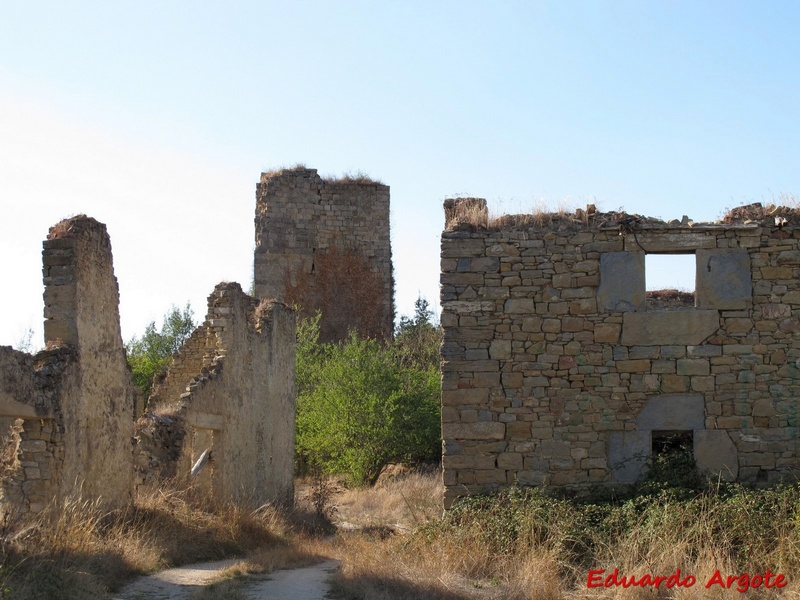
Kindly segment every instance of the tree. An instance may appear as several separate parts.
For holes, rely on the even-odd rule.
[[[354,484],[373,483],[385,465],[391,462],[411,463],[438,459],[441,451],[440,426],[440,383],[438,367],[424,367],[414,364],[403,364],[394,348],[372,339],[361,339],[354,331],[341,343],[319,344],[319,316],[312,319],[302,319],[298,327],[297,362],[297,449],[299,458],[312,466],[319,466],[324,472],[347,475]]]
[[[415,366],[421,368],[435,367],[438,372],[439,362],[439,349],[442,333],[427,300],[421,294],[415,302],[415,312],[413,317],[402,316],[395,332],[394,348],[401,363],[407,366]]]
[[[172,357],[180,348],[196,327],[193,311],[188,301],[183,311],[172,305],[169,311],[165,314],[160,331],[156,330],[155,320],[148,324],[141,338],[133,337],[126,345],[127,359],[132,371],[134,382],[141,390],[145,398],[149,397],[153,384],[154,376],[167,370],[172,361]]]

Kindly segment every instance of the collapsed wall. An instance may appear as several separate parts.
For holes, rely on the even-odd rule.
[[[393,330],[394,304],[389,222],[389,187],[366,178],[322,179],[315,170],[298,167],[262,174],[256,193],[254,291],[258,298],[275,298],[291,306],[299,305],[304,315],[312,315],[319,310],[322,314],[320,326],[321,340],[327,341],[344,339],[351,328],[366,337],[390,338]]]
[[[754,206],[735,210],[721,223],[666,222],[620,213],[597,213],[592,206],[574,215],[507,216],[490,224],[474,199],[447,201],[448,222],[441,244],[442,368],[442,412],[443,458],[446,507],[460,495],[489,492],[508,485],[582,486],[634,482],[646,472],[648,462],[669,435],[688,440],[699,468],[726,479],[764,484],[800,474],[798,454],[798,374],[800,366],[800,213],[795,210]],[[687,306],[672,299],[649,305],[645,293],[645,256],[661,254],[694,254],[696,266],[695,302]]]
[[[208,313],[204,324],[196,330],[178,354],[164,380],[155,388],[150,400],[150,411],[136,422],[136,451],[137,485],[168,478],[190,480],[216,500],[237,502],[257,506],[268,502],[291,503],[293,498],[294,453],[294,388],[295,330],[294,313],[281,303],[258,300],[244,293],[238,283],[220,283],[208,299]],[[189,478],[190,471],[207,450],[212,458],[195,478]]]
[[[60,222],[51,229],[43,248],[45,319],[44,327],[47,349],[33,356],[5,347],[0,347],[0,417],[14,420],[3,457],[3,501],[7,512],[12,506],[24,513],[41,511],[47,503],[80,492],[84,497],[100,499],[111,507],[122,507],[131,500],[132,468],[131,439],[135,391],[127,365],[120,331],[118,286],[113,270],[110,240],[105,225],[83,215]]]

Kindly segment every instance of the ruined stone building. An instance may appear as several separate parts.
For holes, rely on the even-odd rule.
[[[4,513],[12,506],[22,513],[41,511],[53,498],[59,500],[78,492],[89,498],[100,498],[110,507],[122,507],[131,500],[133,469],[131,442],[135,391],[127,365],[120,329],[118,306],[118,286],[113,271],[110,240],[104,224],[82,215],[61,222],[51,229],[43,248],[46,349],[33,356],[7,347],[0,347],[0,414],[6,426],[5,451],[2,457],[2,500]]]
[[[349,329],[356,329],[362,336],[388,339],[392,336],[394,316],[393,280],[390,241],[389,186],[364,178],[322,179],[315,169],[296,167],[262,174],[256,193],[254,284],[255,295],[260,298],[275,298],[291,306],[299,305],[304,315],[313,315],[318,309],[322,314],[320,331],[322,341],[340,340],[346,337]]]
[[[800,475],[798,452],[798,410],[800,354],[800,212],[781,208],[768,211],[756,205],[732,211],[721,223],[666,222],[622,214],[579,211],[574,215],[511,216],[488,222],[483,200],[447,201],[447,227],[442,236],[441,255],[443,458],[447,506],[459,495],[492,491],[510,485],[582,486],[634,482],[645,472],[649,458],[663,450],[665,439],[676,436],[689,443],[699,468],[725,479],[764,484]],[[644,288],[648,254],[693,254],[696,267],[696,292],[688,306],[675,299],[648,304]]]
[[[295,396],[294,389],[295,337],[294,313],[281,303],[258,300],[244,293],[238,283],[220,283],[208,299],[208,313],[205,321],[184,344],[162,382],[153,389],[147,412],[136,422],[136,450],[137,486],[162,477],[188,481],[190,470],[207,450],[211,452],[211,461],[191,482],[203,488],[216,499],[258,506],[268,502],[291,503],[293,498]]]
[[[113,270],[110,240],[104,225],[83,215],[60,222],[51,229],[43,249],[46,349],[34,355],[0,346],[0,469],[0,513],[39,513],[48,503],[72,496],[99,500],[110,508],[123,507],[133,499],[134,486],[169,478],[196,486],[216,499],[258,505],[268,502],[291,502],[293,496],[295,315],[281,303],[257,300],[243,293],[238,283],[220,283],[209,298],[208,318],[186,343],[163,382],[154,390],[153,410],[134,424],[136,397],[120,331],[118,286]],[[204,450],[211,450],[211,459],[195,478],[188,477],[192,466]]]

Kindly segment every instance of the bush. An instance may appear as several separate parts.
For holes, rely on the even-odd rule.
[[[441,451],[440,437],[439,378],[438,367],[403,364],[393,346],[387,346],[376,340],[360,339],[354,332],[340,344],[320,344],[319,339],[319,315],[311,319],[301,320],[298,327],[297,362],[297,450],[300,458],[328,473],[346,475],[353,484],[372,483],[386,464],[393,462],[412,463],[437,459]]]

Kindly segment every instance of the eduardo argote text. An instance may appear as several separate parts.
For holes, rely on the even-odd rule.
[[[682,575],[681,570],[677,569],[671,575],[662,575],[644,574],[640,576],[632,575],[621,575],[617,567],[613,571],[606,573],[605,569],[593,569],[588,572],[587,581],[587,588],[634,587],[644,588],[648,587],[659,588],[663,584],[665,588],[682,587],[686,588],[694,586],[697,582],[697,578],[691,574]],[[730,575],[723,574],[717,569],[711,577],[701,583],[707,589],[715,588],[734,589],[743,593],[751,589],[765,588],[770,589],[785,587],[788,583],[784,575],[767,570],[763,573]]]

